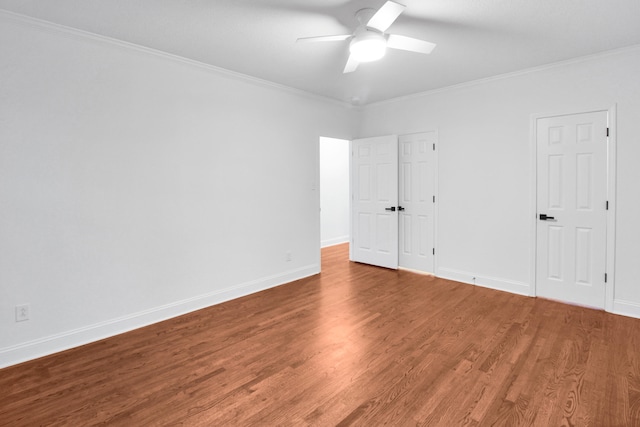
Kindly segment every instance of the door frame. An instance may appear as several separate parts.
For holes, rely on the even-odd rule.
[[[606,193],[609,204],[606,214],[606,241],[605,262],[607,277],[607,281],[605,285],[605,293],[604,310],[610,312],[614,312],[615,268],[615,245],[616,191],[616,149],[617,145],[616,116],[616,104],[607,108],[584,108],[579,111],[565,111],[549,113],[539,113],[530,115],[530,157],[531,161],[530,206],[531,219],[530,226],[531,243],[530,256],[530,296],[537,297],[537,279],[536,275],[537,265],[537,228],[538,224],[537,211],[537,121],[543,118],[597,112],[606,112],[609,131],[606,156],[607,168],[607,174]]]

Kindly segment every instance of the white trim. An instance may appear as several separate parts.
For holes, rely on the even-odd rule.
[[[400,102],[453,90],[467,88],[492,82],[522,76],[538,72],[599,59],[611,56],[640,50],[640,44],[634,45],[610,50],[557,62],[542,65],[521,70],[496,75],[484,78],[469,81],[425,91],[371,103],[366,103],[357,107],[364,108]]]
[[[364,111],[367,107],[376,106],[405,101],[452,90],[476,86],[495,81],[511,78],[560,67],[640,50],[640,44],[634,45],[552,63],[465,82],[375,102],[355,105],[351,103],[309,92],[208,64],[186,58],[155,49],[67,26],[6,10],[0,8],[0,16],[24,24],[37,28],[88,40],[105,43],[167,59],[254,84],[265,87],[270,87],[294,94],[338,105],[358,111]]]
[[[530,124],[531,181],[530,207],[532,214],[530,261],[531,275],[531,296],[537,296],[536,259],[537,233],[537,163],[537,120],[544,118],[596,112],[606,112],[609,130],[609,137],[607,141],[607,185],[606,192],[609,203],[606,220],[606,264],[607,282],[605,286],[605,293],[604,310],[610,312],[616,312],[614,297],[615,293],[615,236],[616,200],[616,134],[616,116],[617,106],[615,104],[608,108],[586,108],[581,111],[560,111],[552,113],[539,113],[531,115]]]
[[[344,235],[346,236],[342,236],[321,241],[321,248],[324,248],[341,244],[350,242],[349,241],[349,235]]]
[[[609,137],[607,143],[607,199],[609,203],[609,209],[607,213],[607,235],[606,264],[607,280],[605,293],[605,310],[615,312],[614,302],[615,298],[615,258],[616,254],[615,250],[616,236],[616,204],[617,156],[617,105],[615,104],[608,109],[608,117]],[[637,313],[636,317],[640,317]]]
[[[438,257],[439,253],[438,248],[438,233],[439,205],[440,201],[439,192],[439,166],[438,168],[439,160],[439,156],[438,156],[440,145],[438,127],[434,131],[436,135],[436,148],[433,153],[434,171],[434,192],[435,200],[433,212],[434,218],[434,225],[433,236],[435,253],[433,255],[433,270],[434,272],[438,271]]]
[[[225,77],[243,81],[255,85],[275,89],[297,95],[337,105],[350,109],[355,108],[352,104],[299,89],[251,76],[173,54],[148,47],[128,42],[102,35],[83,30],[5,10],[0,8],[0,18],[5,18],[24,25],[41,30],[66,36],[78,40],[89,41],[108,44],[112,46],[165,59],[210,72]]]
[[[358,138],[353,138],[349,140],[349,232],[350,238],[349,243],[349,261],[353,261],[354,255],[354,234],[353,217],[354,193],[353,178],[354,168],[353,164],[354,160],[354,146],[353,141]]]
[[[443,267],[438,269],[437,273],[437,277],[487,288],[502,291],[504,291],[520,295],[528,296],[530,288],[529,284],[522,282],[515,281],[507,279],[488,276],[483,276],[464,271]]]
[[[317,250],[316,261],[319,266],[321,266],[322,251],[321,250],[323,246],[322,243],[322,197],[321,168],[320,161],[321,163],[321,142],[323,137],[318,135],[317,140],[315,167],[315,182],[318,184],[314,186],[316,190],[317,216],[317,220],[318,230],[317,239],[320,243],[320,247]]]
[[[627,316],[636,318],[640,319],[640,303],[623,300],[614,300],[612,304],[612,308],[611,312],[615,314]]]
[[[530,287],[529,296],[535,297],[537,294],[537,261],[536,257],[537,245],[537,160],[537,121],[539,117],[536,115],[532,115],[530,121],[530,175],[531,179],[530,184],[530,199],[529,212],[531,213],[530,224],[530,245],[529,249],[530,265]]]
[[[228,287],[224,289],[145,310],[139,312],[35,340],[6,348],[0,349],[0,368],[6,367],[76,347],[110,337],[156,323],[188,313],[271,288],[319,273],[320,267],[317,263],[288,271],[281,274],[274,275]]]

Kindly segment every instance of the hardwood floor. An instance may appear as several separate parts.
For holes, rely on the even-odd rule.
[[[640,320],[539,299],[529,298],[415,274],[349,263],[346,244],[323,250],[323,270],[321,274],[62,353],[0,370],[0,424],[10,426],[58,425],[193,425],[220,426],[243,425],[362,425],[425,426],[492,425],[515,426],[640,426]]]

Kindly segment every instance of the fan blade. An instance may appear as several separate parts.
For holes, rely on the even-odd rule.
[[[384,33],[403,11],[406,6],[392,1],[387,1],[373,16],[365,26],[376,29]]]
[[[350,55],[343,71],[343,73],[349,73],[355,71],[359,64],[359,62],[354,59],[352,54]]]
[[[426,54],[429,54],[436,46],[436,44],[421,40],[409,37],[391,34],[389,34],[387,42],[387,47],[402,50]]]
[[[353,35],[332,35],[330,36],[320,36],[300,38],[296,40],[297,43],[320,42],[324,42],[341,41],[346,40]]]

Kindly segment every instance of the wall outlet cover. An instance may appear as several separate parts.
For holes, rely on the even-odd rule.
[[[15,308],[15,321],[18,322],[29,320],[29,313],[30,309],[29,304],[24,304],[22,305],[17,305]]]

